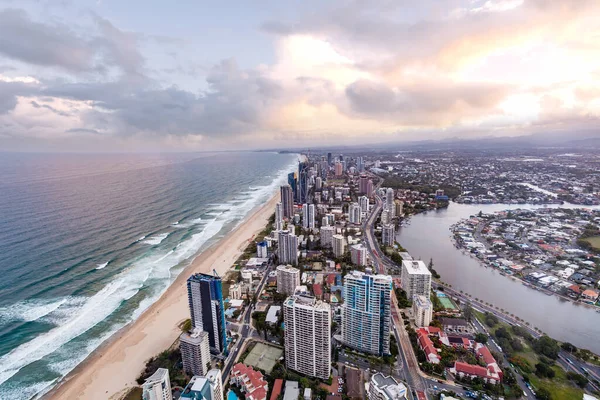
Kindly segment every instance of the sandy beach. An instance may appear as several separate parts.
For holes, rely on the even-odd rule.
[[[171,346],[180,334],[178,324],[189,317],[186,281],[190,274],[198,272],[208,273],[214,269],[223,277],[255,235],[263,230],[278,201],[278,195],[274,195],[270,200],[251,215],[237,228],[211,247],[198,255],[191,265],[184,270],[160,298],[135,321],[121,330],[106,343],[95,351],[81,364],[63,379],[59,385],[42,398],[49,399],[71,399],[102,400],[119,398],[125,389],[137,385],[136,380],[148,359]]]

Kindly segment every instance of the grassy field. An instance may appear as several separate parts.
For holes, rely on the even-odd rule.
[[[122,400],[141,400],[142,398],[142,388],[138,387],[133,387]]]
[[[600,236],[592,236],[581,240],[583,240],[589,243],[595,250],[600,251]]]

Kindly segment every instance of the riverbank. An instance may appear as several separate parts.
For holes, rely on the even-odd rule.
[[[194,273],[212,273],[213,269],[221,276],[225,275],[256,234],[263,230],[279,199],[276,193],[269,201],[255,211],[235,229],[208,249],[195,256],[194,260],[176,279],[160,298],[135,321],[122,329],[95,351],[82,363],[64,378],[61,383],[42,398],[49,399],[78,399],[95,400],[118,399],[119,395],[133,386],[137,386],[136,379],[148,359],[171,345],[180,334],[179,323],[189,317],[188,301],[186,283],[187,278]]]

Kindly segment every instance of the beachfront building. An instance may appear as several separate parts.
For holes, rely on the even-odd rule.
[[[418,295],[413,297],[413,312],[415,320],[415,325],[420,328],[421,327],[427,327],[431,323],[433,314],[433,307],[432,303],[428,297],[422,295]]]
[[[203,376],[207,373],[211,366],[210,361],[211,361],[209,341],[209,337],[208,333],[195,327],[191,333],[185,332],[180,335],[180,349],[182,357],[183,367],[184,372],[193,375],[198,375]]]
[[[262,241],[257,243],[257,258],[268,258],[268,244],[266,240],[264,240]]]
[[[351,256],[351,262],[356,265],[361,266],[365,266],[367,263],[367,250],[365,246],[361,244],[359,244],[351,246],[350,250]]]
[[[238,284],[234,284],[229,287],[229,298],[233,300],[234,300],[242,299],[244,293],[243,286],[241,283],[236,283]]]
[[[283,217],[288,219],[293,217],[294,213],[293,211],[294,205],[294,195],[292,189],[290,185],[285,185],[280,187],[280,193],[281,201],[283,212]]]
[[[389,334],[391,326],[391,311],[390,304],[392,288],[392,277],[387,275],[372,275],[357,271],[352,271],[345,276],[343,291],[344,304],[342,306],[342,341],[349,347],[372,354],[385,355],[389,354],[390,339]]]
[[[179,399],[206,400],[224,400],[224,397],[222,381],[222,372],[218,369],[212,369],[204,376],[193,376],[192,378],[181,394]]]
[[[275,212],[275,230],[278,231],[282,230],[284,228],[283,217],[283,206],[281,202],[276,203]]]
[[[333,253],[336,258],[338,257],[342,257],[344,254],[346,249],[345,248],[345,240],[344,236],[337,234],[332,236],[332,241]]]
[[[295,291],[296,287],[300,285],[300,270],[289,265],[279,265],[276,270],[277,274],[277,292],[283,294],[292,295]]]
[[[388,246],[390,247],[394,245],[395,241],[395,226],[392,224],[385,224],[382,228],[382,243],[384,246]]]
[[[334,234],[335,228],[332,226],[326,225],[328,226],[322,226],[320,229],[320,240],[321,246],[325,248],[328,247],[332,247],[333,236]]]
[[[304,229],[314,229],[315,227],[315,208],[314,204],[303,204],[302,208],[303,212],[302,218],[303,226]]]
[[[208,333],[211,352],[218,353],[227,352],[226,345],[226,330],[221,277],[199,273],[191,276],[187,281],[188,295],[188,299],[193,328],[197,328]]]
[[[430,295],[431,287],[431,273],[428,269],[423,261],[419,260],[405,260],[402,262],[401,281],[402,289],[405,291],[408,299],[413,299],[414,296],[422,295],[427,297]]]
[[[268,391],[268,384],[260,371],[256,371],[251,367],[241,363],[239,363],[234,365],[231,371],[230,380],[231,384],[238,385],[245,396],[246,400],[266,400]]]
[[[330,339],[331,321],[330,305],[311,296],[303,295],[295,295],[288,298],[284,303],[285,343],[285,353],[286,367],[306,375],[323,379],[328,379],[330,375],[331,355],[331,343]]]
[[[279,262],[283,264],[288,264],[297,265],[298,259],[298,239],[296,235],[287,230],[283,230],[278,232],[278,254]]]
[[[405,399],[407,390],[406,386],[400,382],[396,381],[392,376],[386,376],[379,372],[372,376],[369,384],[368,399],[371,400],[398,400]]]
[[[146,380],[142,386],[142,400],[172,400],[171,388],[168,369],[162,368],[158,368],[155,373],[148,378]]]

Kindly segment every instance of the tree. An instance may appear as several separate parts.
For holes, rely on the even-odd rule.
[[[552,359],[557,359],[560,348],[557,342],[551,338],[545,335],[533,342],[533,348],[536,352]]]
[[[567,372],[566,377],[570,380],[575,382],[579,387],[584,388],[587,386],[588,382],[588,378],[583,375],[573,372]]]
[[[550,392],[545,388],[543,387],[539,387],[536,392],[536,396],[538,400],[552,400],[552,396]]]
[[[483,344],[486,344],[488,340],[488,336],[483,333],[480,332],[476,334],[475,337],[476,342]]]
[[[572,344],[568,342],[565,342],[561,344],[562,349],[571,353],[576,353],[577,351],[577,347]]]
[[[465,318],[468,322],[471,322],[473,318],[474,314],[474,313],[473,309],[470,303],[467,303],[464,308],[463,310],[463,314]]]

